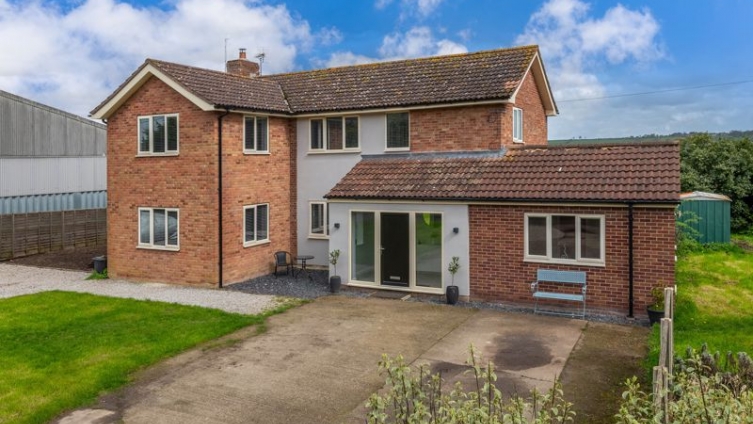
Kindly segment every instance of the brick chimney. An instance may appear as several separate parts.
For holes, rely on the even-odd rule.
[[[246,49],[241,47],[239,50],[239,59],[228,61],[226,65],[226,72],[231,74],[238,75],[245,77],[254,77],[259,76],[260,67],[258,63],[247,60]]]

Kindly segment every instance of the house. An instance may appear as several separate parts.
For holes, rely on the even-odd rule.
[[[75,246],[105,244],[106,169],[105,145],[106,141],[106,128],[103,124],[0,90],[0,260]]]
[[[650,287],[674,283],[674,213],[679,191],[679,147],[675,144],[562,148],[547,148],[547,120],[558,113],[537,46],[523,47],[266,76],[259,76],[255,66],[241,66],[245,52],[224,73],[149,59],[91,114],[108,122],[109,241],[108,260],[111,276],[221,286],[270,272],[273,251],[283,250],[314,256],[313,264],[326,265],[329,251],[339,249],[342,253],[338,270],[346,285],[441,295],[451,279],[445,268],[453,256],[458,256],[462,267],[454,279],[463,297],[501,302],[530,303],[529,285],[539,268],[576,269],[588,272],[590,310],[639,313],[650,300]]]

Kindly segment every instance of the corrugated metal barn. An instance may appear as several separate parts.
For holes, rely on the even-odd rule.
[[[106,126],[102,124],[0,90],[0,237],[0,259],[82,245],[101,244],[104,237],[106,198]],[[56,233],[51,222],[60,221],[64,229],[66,217],[70,221],[67,229],[57,231],[58,237],[46,233]],[[71,213],[79,226],[76,230],[71,225]],[[44,229],[38,228],[36,222],[44,223]]]

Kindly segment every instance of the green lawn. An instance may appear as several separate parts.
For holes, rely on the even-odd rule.
[[[753,252],[730,248],[730,252],[718,251],[691,253],[680,259],[677,264],[677,279],[678,293],[675,324],[675,353],[683,354],[688,346],[699,348],[703,343],[707,343],[712,351],[735,352],[744,351],[753,354],[753,338],[750,334],[753,330]],[[738,242],[742,240],[752,242],[753,238],[737,237]]]
[[[0,423],[43,423],[68,409],[82,406],[96,399],[99,394],[126,384],[133,372],[200,343],[234,331],[244,326],[263,323],[265,317],[231,314],[216,310],[157,302],[149,302],[64,292],[47,292],[0,300]]]

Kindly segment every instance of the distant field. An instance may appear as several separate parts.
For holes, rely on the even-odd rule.
[[[551,146],[582,145],[611,144],[630,143],[634,144],[639,143],[644,143],[661,142],[681,140],[698,133],[677,133],[668,135],[654,135],[636,136],[617,138],[595,138],[561,139],[549,140],[548,143]],[[709,133],[713,138],[730,139],[753,138],[753,130],[747,130],[745,131],[733,131],[721,133]]]
[[[586,145],[607,144],[615,144],[628,143],[632,144],[641,143],[650,143],[664,141],[673,141],[682,139],[685,136],[660,136],[658,137],[636,137],[614,138],[588,139],[571,139],[551,140],[547,141],[550,146]]]

